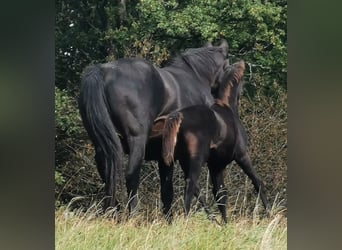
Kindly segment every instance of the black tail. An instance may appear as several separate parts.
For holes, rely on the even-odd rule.
[[[102,178],[106,185],[106,195],[111,197],[107,201],[105,207],[115,206],[116,201],[115,197],[116,179],[121,172],[122,160],[122,145],[110,117],[105,92],[105,83],[103,73],[100,67],[96,65],[92,65],[87,67],[84,71],[82,76],[79,103],[79,107],[82,120],[90,138],[95,146],[97,167]]]

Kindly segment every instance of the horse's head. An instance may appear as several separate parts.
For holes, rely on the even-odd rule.
[[[228,70],[229,72],[231,68],[231,66],[228,59],[226,59],[223,64],[222,67],[217,73],[215,80],[211,85],[211,93],[216,99],[218,94],[220,84],[222,83],[223,79],[227,74]]]
[[[226,59],[228,52],[228,44],[226,40],[222,40],[218,46],[214,46],[208,41],[203,47],[194,49],[189,49],[184,53],[182,54],[182,58],[190,68],[194,71],[198,78],[198,79],[206,81],[211,86],[216,82],[217,78],[223,70],[226,63]]]
[[[238,100],[241,93],[242,87],[242,80],[244,73],[245,68],[245,64],[243,60],[242,60],[230,65],[227,63],[224,67],[223,75],[222,73],[217,80],[215,87],[212,89],[212,93],[215,98],[228,105],[236,104]]]
[[[214,60],[216,64],[216,67],[215,72],[213,78],[210,83],[210,87],[214,87],[216,82],[222,75],[225,70],[225,69],[229,64],[229,63],[228,59],[226,59],[228,52],[228,48],[229,48],[228,44],[226,40],[222,39],[220,45],[216,47],[212,46],[212,44],[210,43],[206,43],[206,46],[211,48],[215,48],[217,51],[217,52],[214,57]]]

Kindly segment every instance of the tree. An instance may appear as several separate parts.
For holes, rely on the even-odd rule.
[[[102,62],[125,56],[140,55],[152,60],[158,64],[165,62],[170,56],[188,47],[197,47],[208,41],[213,41],[225,38],[230,46],[230,59],[241,58],[251,64],[253,73],[261,76],[265,85],[271,85],[275,82],[286,89],[286,69],[287,65],[286,38],[287,5],[285,1],[248,1],[244,0],[226,1],[205,0],[191,1],[180,1],[172,0],[168,1],[150,0],[132,1],[124,0],[118,1],[98,0],[68,1],[58,0],[56,4],[57,13],[56,18],[56,83],[59,88],[77,89],[80,74],[85,66],[90,63]]]

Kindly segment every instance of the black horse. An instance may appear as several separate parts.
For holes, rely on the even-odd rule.
[[[95,159],[99,173],[105,184],[105,193],[107,198],[103,208],[114,207],[118,204],[115,194],[116,180],[122,168],[123,152],[129,155],[128,165],[125,172],[126,184],[129,200],[129,208],[130,212],[137,204],[137,193],[140,171],[145,155],[145,148],[151,133],[151,129],[155,119],[181,108],[198,104],[210,105],[214,102],[211,92],[211,87],[221,73],[226,60],[228,45],[226,41],[222,41],[219,46],[213,46],[209,44],[201,48],[189,49],[184,53],[174,59],[170,65],[163,68],[158,68],[146,60],[135,58],[123,58],[114,62],[89,66],[85,69],[82,75],[81,88],[79,102],[79,108],[83,123],[95,148]],[[145,158],[158,159],[161,179],[161,194],[164,205],[164,213],[167,213],[171,205],[168,201],[172,191],[172,170],[164,164],[161,158],[161,146],[157,152]]]
[[[263,184],[259,176],[256,172],[247,153],[247,136],[245,130],[240,121],[238,110],[238,102],[242,84],[240,83],[244,73],[245,65],[243,61],[239,61],[231,66],[227,66],[225,73],[222,78],[218,80],[218,85],[213,88],[213,94],[217,97],[214,104],[210,108],[203,105],[198,105],[182,109],[171,113],[166,119],[163,132],[163,156],[166,164],[170,165],[174,159],[178,159],[184,172],[186,182],[185,193],[185,214],[189,213],[191,201],[194,195],[200,199],[201,203],[205,203],[199,196],[198,178],[199,178],[201,167],[206,161],[208,166],[213,186],[213,193],[215,197],[224,222],[227,222],[226,210],[227,194],[224,184],[224,178],[223,174],[226,167],[229,163],[235,160],[252,181],[257,192],[260,192],[260,196],[264,206],[267,210],[268,206]]]

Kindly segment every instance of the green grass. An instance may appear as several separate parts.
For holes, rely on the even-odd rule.
[[[118,223],[103,216],[96,216],[96,209],[90,209],[86,212],[69,211],[68,208],[60,208],[56,211],[55,218],[55,235],[56,239],[55,244],[57,250],[80,249],[178,249],[275,249],[287,249],[287,219],[279,212],[270,216],[271,217],[261,219],[256,216],[252,218],[240,217],[231,219],[227,225],[222,226],[215,222],[208,220],[203,212],[192,213],[187,220],[181,215],[175,217],[173,222],[170,226],[160,216],[158,211],[152,211],[147,217],[140,215],[134,217],[123,222]]]

